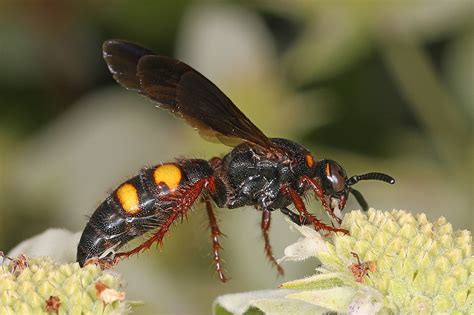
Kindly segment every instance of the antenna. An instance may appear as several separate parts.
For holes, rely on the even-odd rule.
[[[361,175],[356,175],[351,177],[346,180],[346,184],[347,186],[351,186],[362,180],[376,180],[385,182],[390,184],[394,184],[395,183],[395,179],[387,174],[375,172],[365,174]]]
[[[364,211],[367,211],[369,207],[367,202],[363,196],[359,191],[352,188],[353,187],[348,187],[349,191],[355,197],[357,201]]]

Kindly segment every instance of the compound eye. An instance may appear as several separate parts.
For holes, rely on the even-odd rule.
[[[325,167],[324,173],[325,181],[324,185],[327,192],[335,194],[339,194],[345,191],[346,187],[346,183],[347,175],[344,169],[336,162],[331,160],[327,160]]]

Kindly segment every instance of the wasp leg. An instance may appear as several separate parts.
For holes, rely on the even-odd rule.
[[[342,224],[342,219],[338,217],[327,203],[324,198],[324,194],[322,189],[317,182],[306,176],[302,177],[302,181],[310,185],[313,190],[316,196],[321,202],[325,210],[338,224]]]
[[[219,252],[222,248],[219,242],[218,237],[223,235],[218,227],[216,218],[213,209],[211,202],[208,197],[204,197],[205,202],[211,231],[211,236],[213,251],[213,258],[215,265],[216,270],[219,276],[221,282],[225,283],[227,280],[223,272],[222,265],[222,261],[221,261]]]
[[[265,248],[265,253],[267,257],[270,261],[276,268],[279,276],[283,276],[284,272],[283,268],[279,265],[273,255],[272,251],[272,247],[270,243],[269,236],[269,232],[271,221],[271,213],[268,209],[264,209],[262,215],[261,227],[265,243],[264,250]]]
[[[313,215],[309,213],[306,209],[304,202],[299,194],[289,186],[284,186],[282,189],[284,193],[290,197],[296,208],[300,214],[302,216],[312,224],[316,230],[324,230],[332,232],[341,232],[348,235],[348,230],[333,227],[324,223]]]
[[[172,224],[180,215],[184,216],[189,209],[194,203],[201,193],[205,186],[213,186],[212,180],[208,178],[205,178],[198,181],[191,186],[182,189],[177,195],[172,197],[177,201],[170,215],[165,222],[156,233],[140,245],[133,249],[127,252],[118,253],[114,256],[116,261],[126,258],[150,248],[154,242],[161,243],[164,236],[167,232]]]
[[[301,226],[303,225],[307,225],[312,224],[301,215],[299,215],[295,213],[286,207],[280,209],[281,212],[289,217],[292,222],[296,224]]]

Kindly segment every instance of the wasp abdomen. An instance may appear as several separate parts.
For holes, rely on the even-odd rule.
[[[88,258],[99,256],[109,249],[118,249],[132,239],[149,231],[159,227],[168,217],[173,208],[174,202],[172,198],[167,198],[171,195],[188,181],[181,166],[176,163],[167,163],[144,169],[136,176],[121,184],[96,210],[91,217],[83,233],[78,246],[77,260],[82,266]]]
[[[161,227],[168,220],[180,201],[186,193],[188,188],[204,178],[210,178],[214,173],[208,161],[197,159],[187,159],[172,163],[159,164],[153,167],[143,169],[138,175],[126,181],[116,188],[102,204],[98,207],[89,220],[83,233],[78,246],[77,259],[81,266],[90,258],[102,256],[109,249],[117,250],[131,240],[147,232]]]

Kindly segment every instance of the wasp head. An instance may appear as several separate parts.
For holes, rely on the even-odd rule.
[[[385,182],[393,185],[396,181],[390,176],[383,173],[373,172],[361,175],[356,175],[349,177],[343,167],[333,160],[320,160],[317,166],[316,177],[320,179],[323,192],[324,203],[330,206],[331,210],[333,211],[337,208],[341,211],[345,206],[349,193],[353,195],[364,210],[368,210],[368,205],[365,199],[359,191],[352,188],[353,185],[362,180],[376,180]]]

